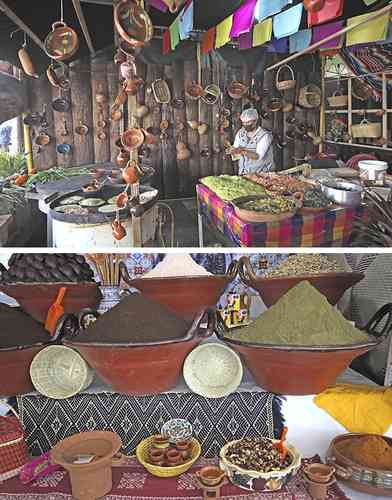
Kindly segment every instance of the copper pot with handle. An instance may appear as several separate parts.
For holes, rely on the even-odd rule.
[[[139,3],[134,0],[120,0],[114,10],[114,21],[115,27],[119,35],[126,43],[132,47],[142,47],[152,39],[153,31],[153,27],[152,22],[146,11],[142,7]]]
[[[78,49],[79,45],[79,41],[77,33],[65,23],[62,20],[57,22],[53,23],[51,32],[47,36],[44,42],[46,54],[52,59],[58,61],[63,61],[72,57]]]

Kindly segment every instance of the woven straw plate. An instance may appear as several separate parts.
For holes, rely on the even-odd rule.
[[[201,453],[201,447],[199,443],[196,439],[192,438],[191,447],[191,458],[183,464],[177,466],[167,467],[153,465],[147,462],[148,452],[152,444],[154,436],[150,436],[139,443],[136,450],[136,457],[143,467],[154,476],[165,478],[178,476],[190,469],[193,464],[197,461]]]
[[[243,372],[242,364],[240,358],[233,350],[222,344],[216,343],[206,343],[194,349],[187,357],[184,362],[183,371],[184,378],[189,388],[194,392],[204,397],[211,398],[217,398],[227,396],[236,390],[241,383]]]
[[[30,366],[30,374],[32,382],[36,390],[47,397],[57,399],[65,399],[75,395],[87,388],[92,383],[94,376],[94,372],[80,355],[74,350],[68,347],[62,346],[49,346],[39,352],[34,358]]]

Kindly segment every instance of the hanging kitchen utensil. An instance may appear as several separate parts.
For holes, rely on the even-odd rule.
[[[126,42],[124,40],[120,40],[119,43],[119,48],[122,53],[127,57],[132,58],[134,59],[136,54],[136,48],[130,45]]]
[[[175,109],[179,110],[184,109],[185,105],[184,99],[178,98],[176,98],[172,100],[172,107]]]
[[[139,105],[141,106],[137,106],[134,112],[134,116],[137,118],[141,119],[148,115],[149,113],[149,108],[145,105]]]
[[[282,112],[287,113],[292,111],[294,107],[293,103],[289,102],[290,101],[283,100],[282,103],[282,109],[281,107]]]
[[[296,84],[296,82],[293,69],[288,65],[282,65],[278,70],[276,74],[275,85],[278,91],[284,91],[289,90],[294,88]],[[280,80],[281,76],[281,74],[283,70],[288,70],[291,78],[287,80]]]
[[[24,73],[30,76],[35,78],[39,78],[39,76],[36,72],[33,63],[29,54],[26,48],[27,44],[27,37],[24,31],[24,40],[21,48],[18,52],[18,57],[20,61]],[[21,31],[19,28],[10,34],[11,39],[15,33]]]
[[[200,123],[197,128],[199,135],[205,135],[208,131],[208,125],[205,123]]]
[[[150,129],[151,131],[152,127],[151,126],[148,130],[142,129],[143,132],[145,137],[145,141],[144,142],[148,145],[153,145],[157,144],[157,137],[159,134],[159,129],[158,131],[157,135],[156,133],[155,135],[147,131]]]
[[[221,92],[219,86],[214,84],[211,84],[206,86],[204,90],[204,94],[200,97],[205,103],[209,105],[213,105],[217,103],[219,100]]]
[[[125,104],[125,103],[127,99],[127,94],[124,88],[122,87],[121,87],[117,96],[114,102],[114,107],[118,108]]]
[[[144,85],[144,83],[143,79],[139,78],[135,78],[135,79],[125,81],[124,86],[124,90],[127,95],[131,95],[132,96],[136,95],[140,87]]]
[[[47,36],[44,42],[45,50],[49,57],[57,61],[63,61],[72,57],[77,52],[79,45],[78,34],[62,20],[57,22],[53,23],[51,32]]]
[[[61,143],[63,144],[58,144],[56,149],[59,154],[63,154],[66,155],[71,154],[72,150],[72,146],[71,145],[66,143]]]
[[[23,123],[28,126],[34,127],[35,126],[40,126],[42,118],[40,113],[36,112],[32,112],[34,113],[30,113],[23,119]]]
[[[151,87],[154,97],[155,101],[159,104],[169,104],[171,99],[171,93],[168,85],[166,81],[162,79],[157,79],[152,82]]]
[[[121,64],[126,61],[126,56],[123,51],[122,52],[120,48],[118,48],[115,54],[114,59],[114,63],[117,65]]]
[[[71,102],[67,99],[62,96],[62,90],[60,87],[59,92],[59,97],[52,102],[52,106],[55,111],[63,113],[69,111],[71,108]]]
[[[139,148],[143,144],[145,137],[142,129],[135,128],[131,128],[123,132],[121,137],[121,141],[124,148],[129,151],[133,151]]]
[[[249,87],[240,82],[236,81],[232,81],[227,88],[227,92],[230,97],[235,100],[243,98],[247,93],[249,89]]]
[[[267,107],[269,111],[274,113],[280,111],[282,108],[282,100],[279,98],[274,97],[276,98],[271,98],[267,106]]]
[[[85,136],[89,133],[89,127],[82,122],[82,120],[80,120],[79,124],[75,129],[75,131],[78,135]]]
[[[122,171],[122,177],[126,184],[134,184],[138,183],[143,174],[143,172],[136,161],[132,160],[130,160],[127,165]]]
[[[67,122],[64,118],[63,123],[63,131],[61,132],[61,136],[63,137],[67,137],[69,134],[67,124]]]
[[[126,80],[130,80],[135,77],[136,73],[137,73],[136,66],[134,61],[126,61],[120,64],[120,73],[122,77]]]
[[[59,78],[54,68],[53,63],[51,63],[48,67],[46,71],[46,74],[49,81],[51,85],[57,88],[59,88],[60,87]]]
[[[146,11],[142,7],[139,3],[134,0],[120,0],[114,10],[114,22],[116,30],[121,38],[129,45],[132,47],[142,47],[152,39],[153,33],[153,27],[152,22]]]
[[[96,102],[100,105],[104,104],[107,100],[107,95],[104,93],[103,84],[99,82],[97,92],[95,96],[95,98]]]
[[[98,140],[103,141],[107,138],[107,135],[105,131],[103,130],[99,130],[97,134],[97,136]]]
[[[49,128],[49,124],[47,119],[46,108],[47,110],[47,105],[45,104],[44,103],[43,108],[40,121],[41,127],[41,129],[45,130]]]
[[[44,131],[40,131],[39,135],[37,136],[35,140],[35,144],[41,147],[47,146],[51,141],[51,137],[45,132]]]
[[[104,118],[104,116],[102,108],[100,108],[99,111],[99,115],[97,123],[97,128],[100,129],[105,129],[107,126],[107,122]]]
[[[202,86],[195,82],[191,82],[186,86],[185,90],[185,94],[189,99],[193,100],[197,100],[203,96],[204,96],[204,90]]]
[[[117,165],[121,168],[125,168],[128,163],[130,159],[130,154],[128,150],[122,149],[117,156],[116,161]]]
[[[121,120],[123,116],[123,112],[119,109],[114,106],[113,106],[111,110],[111,120],[115,122]]]

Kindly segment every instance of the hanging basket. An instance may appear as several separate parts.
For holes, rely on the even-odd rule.
[[[382,133],[382,124],[380,123],[369,122],[365,117],[361,122],[361,123],[356,125],[352,125],[351,129],[351,133],[353,138],[377,138],[381,137]]]
[[[348,104],[348,95],[342,95],[339,91],[335,91],[333,95],[332,96],[327,98],[329,106],[332,107],[346,107]]]
[[[1,402],[13,413],[13,416],[0,416],[0,483],[19,474],[20,471],[25,464],[29,462],[30,459],[28,453],[23,427],[19,417],[15,410],[4,401]]]
[[[301,107],[309,109],[318,108],[321,104],[321,91],[319,87],[313,84],[309,84],[300,89],[298,100],[298,103]]]
[[[282,91],[289,90],[294,88],[296,84],[296,82],[293,69],[288,65],[282,65],[278,70],[276,74],[276,78],[275,82],[277,90]],[[292,79],[286,80],[280,80],[281,74],[281,72],[285,69],[286,69],[290,72],[291,78]]]

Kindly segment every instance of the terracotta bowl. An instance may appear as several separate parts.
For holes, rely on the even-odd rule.
[[[158,302],[185,319],[192,319],[201,308],[210,307],[215,307],[221,295],[227,286],[236,275],[237,271],[236,263],[230,267],[226,275],[218,275],[194,277],[147,278],[131,279],[125,266],[121,265],[121,275],[125,282],[130,286],[136,288],[152,300]]]
[[[36,354],[42,350],[47,344],[36,344],[34,345],[20,348],[8,349],[0,349],[0,397],[5,396],[12,396],[24,394],[31,392],[35,390],[31,380],[29,371],[31,363]]]
[[[330,273],[322,275],[307,275],[288,277],[276,277],[266,278],[254,276],[253,272],[246,265],[244,261],[240,259],[239,270],[241,279],[245,284],[258,291],[261,298],[267,307],[271,307],[288,291],[302,281],[308,281],[321,293],[326,297],[330,304],[336,305],[343,295],[345,291],[356,284],[364,278],[364,274],[351,272],[334,273]]]
[[[61,287],[66,286],[67,290],[64,298],[63,305],[66,313],[79,313],[80,309],[87,308],[96,309],[102,297],[97,284],[93,282],[89,283],[18,283],[14,284],[0,285],[0,290],[17,301],[23,310],[36,320],[42,323],[45,322],[48,310],[55,300]]]
[[[239,353],[259,386],[270,392],[288,395],[308,395],[317,394],[329,387],[334,385],[338,376],[346,369],[354,359],[370,350],[386,339],[392,327],[392,304],[387,304],[378,311],[364,329],[370,336],[369,341],[347,346],[295,346],[264,344],[254,344],[224,337],[226,330],[224,325],[220,319],[216,330],[218,337],[238,353]],[[375,329],[383,320],[387,315],[387,320],[382,332],[378,333]]]
[[[375,469],[358,464],[347,458],[339,451],[339,444],[346,440],[350,440],[366,436],[371,436],[371,434],[357,434],[351,433],[337,436],[332,441],[327,452],[326,461],[336,469],[336,477],[340,480],[344,481],[350,488],[374,496],[384,496],[392,497],[392,471],[388,471],[379,469]],[[381,436],[392,446],[392,438]]]
[[[175,340],[132,344],[133,343],[122,344],[84,343],[68,339],[63,341],[64,344],[77,350],[96,371],[104,381],[110,385],[117,392],[136,395],[155,394],[169,390],[175,386],[181,373],[183,362],[190,351],[200,343],[202,339],[212,335],[216,324],[216,315],[212,309],[201,310],[183,337]],[[207,315],[207,327],[203,329],[202,324]]]

